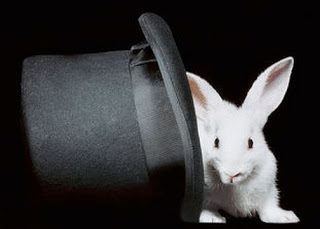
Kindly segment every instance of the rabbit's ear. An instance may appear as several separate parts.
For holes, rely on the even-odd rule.
[[[246,97],[242,106],[260,110],[268,117],[280,104],[283,99],[285,94],[287,90],[294,61],[292,57],[288,57],[283,59],[267,68],[256,80],[253,84]]]
[[[205,115],[207,114],[209,110],[213,110],[222,103],[222,99],[215,89],[206,81],[198,76],[192,73],[187,72],[187,74],[188,80],[192,95],[195,107],[197,117],[205,119]]]

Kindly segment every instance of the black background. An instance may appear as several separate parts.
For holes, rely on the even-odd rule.
[[[294,210],[301,219],[301,223],[289,227],[302,228],[318,222],[316,215],[319,211],[319,200],[317,147],[318,123],[316,119],[317,98],[318,56],[317,31],[319,27],[316,6],[304,1],[299,3],[279,1],[243,1],[207,4],[199,2],[177,4],[161,2],[155,3],[120,2],[116,4],[108,1],[106,5],[87,3],[65,4],[51,3],[3,6],[1,16],[1,117],[0,178],[1,182],[0,195],[0,224],[27,225],[29,218],[26,197],[27,190],[22,168],[23,161],[19,130],[19,85],[22,60],[27,56],[39,54],[70,54],[100,52],[126,49],[143,39],[137,20],[142,12],[154,12],[163,17],[171,27],[181,55],[187,70],[198,74],[209,81],[225,99],[241,104],[247,91],[260,72],[273,63],[287,56],[294,56],[295,64],[288,92],[282,104],[271,116],[265,130],[267,140],[279,163],[279,183],[281,204],[284,208]],[[285,227],[280,225],[265,225],[254,219],[233,219],[229,217],[230,224],[216,227],[235,228],[240,226],[254,228]],[[215,228],[211,225],[202,225],[182,224],[178,226],[201,228]],[[162,223],[160,214],[159,221],[149,223],[154,224]]]

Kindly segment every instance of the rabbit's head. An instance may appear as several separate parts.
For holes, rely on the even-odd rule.
[[[293,58],[289,57],[274,64],[268,68],[256,79],[248,93],[242,105],[238,107],[221,99],[221,98],[214,88],[209,85],[206,81],[191,73],[188,73],[188,78],[194,101],[197,119],[205,169],[211,169],[216,172],[221,181],[226,184],[236,184],[245,182],[258,173],[263,163],[266,163],[266,158],[268,151],[268,147],[264,139],[263,129],[268,117],[280,104],[287,90],[293,65]]]

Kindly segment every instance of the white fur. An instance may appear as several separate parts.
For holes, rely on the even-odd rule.
[[[197,118],[198,127],[203,159],[205,179],[203,210],[200,217],[200,222],[209,222],[223,223],[227,220],[219,214],[218,210],[223,210],[236,217],[242,217],[258,215],[262,221],[274,223],[291,223],[298,222],[299,218],[291,211],[282,210],[279,205],[278,190],[276,186],[276,177],[277,169],[275,157],[268,147],[263,134],[263,129],[268,117],[280,104],[287,90],[293,65],[293,58],[288,57],[272,65],[259,76],[249,91],[242,106],[238,107],[221,99],[219,95],[206,81],[191,73],[187,73],[188,79],[197,82],[198,87],[206,99],[206,104],[201,103],[193,96]],[[248,144],[249,137],[253,140],[253,147],[249,149]],[[215,148],[214,140],[219,137],[219,147]],[[231,177],[239,173],[240,175]]]

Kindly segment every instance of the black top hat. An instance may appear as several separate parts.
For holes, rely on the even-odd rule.
[[[133,206],[147,205],[153,201],[164,199],[169,200],[168,207],[175,205],[179,206],[182,220],[197,222],[202,204],[203,172],[201,153],[193,104],[185,69],[170,30],[165,21],[155,14],[147,13],[138,18],[146,41],[127,50],[93,54],[71,55],[46,55],[29,57],[23,63],[22,86],[22,101],[23,121],[32,173],[35,177],[40,201],[44,203],[57,203],[78,201],[97,202],[112,206],[120,206],[129,203]]]

